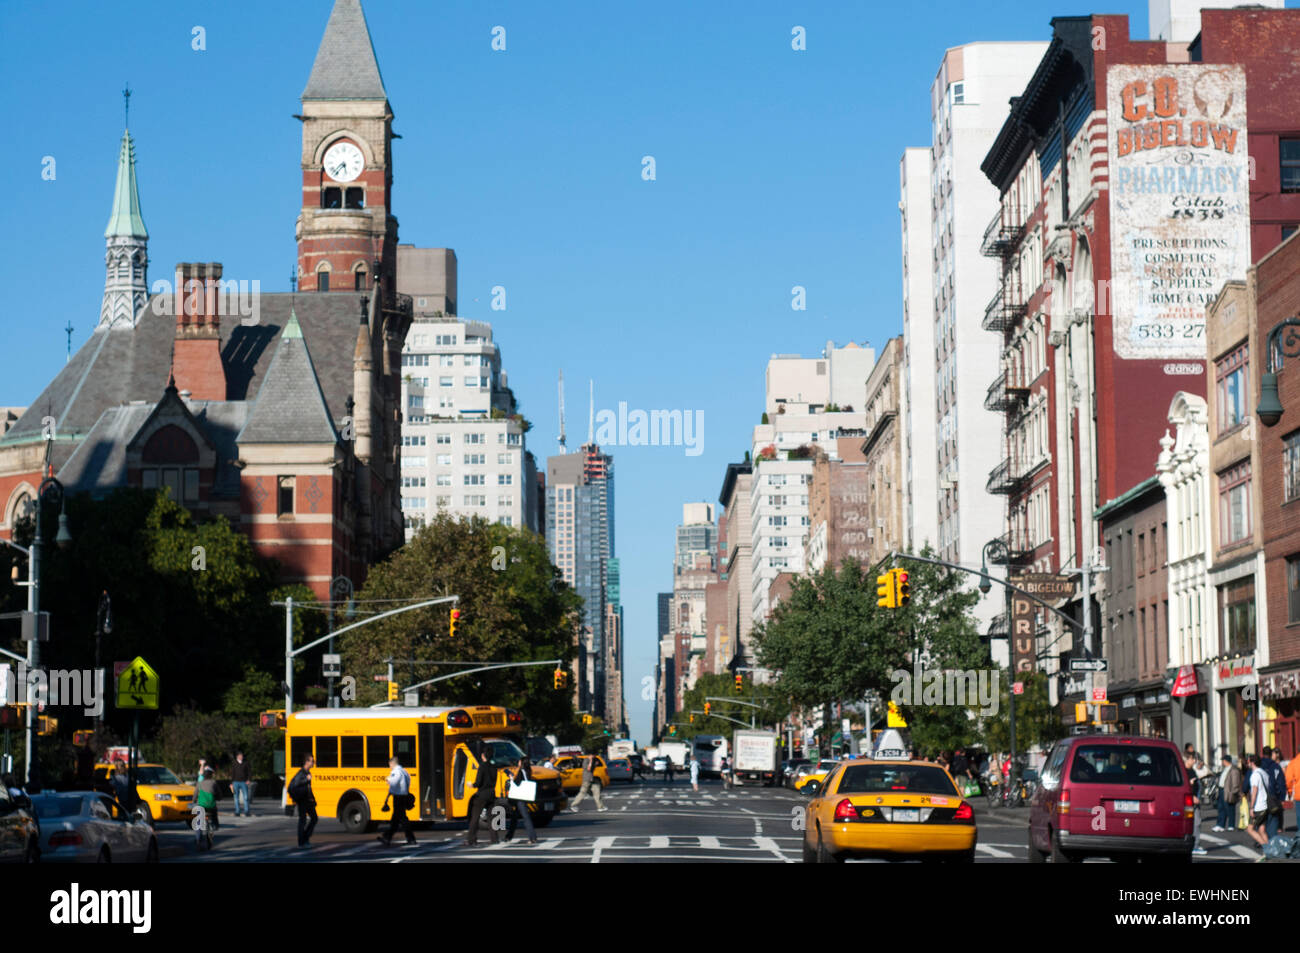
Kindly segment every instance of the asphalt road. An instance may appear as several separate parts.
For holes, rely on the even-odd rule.
[[[296,847],[296,818],[286,817],[276,801],[255,800],[253,818],[229,817],[229,801],[222,802],[223,818],[213,851],[198,853],[192,832],[178,824],[159,825],[158,832],[163,862],[242,863],[279,862],[332,863],[386,863],[512,861],[559,863],[664,862],[801,862],[801,834],[796,825],[807,799],[782,788],[744,787],[727,791],[718,780],[701,781],[699,793],[692,791],[689,781],[679,778],[669,785],[660,780],[615,785],[604,797],[607,810],[599,814],[590,798],[579,807],[580,813],[557,816],[548,827],[538,830],[539,844],[527,845],[520,829],[514,842],[488,846],[487,832],[480,830],[480,847],[464,846],[464,823],[416,827],[417,845],[383,847],[373,835],[361,836],[346,834],[334,818],[321,817],[308,850]],[[1022,863],[1027,860],[1026,831],[1028,809],[990,809],[975,802],[979,835],[976,863]],[[1198,863],[1249,862],[1260,856],[1243,832],[1211,834],[1211,820],[1203,826],[1202,841],[1209,854],[1193,859]],[[1103,858],[1089,863],[1110,863]]]

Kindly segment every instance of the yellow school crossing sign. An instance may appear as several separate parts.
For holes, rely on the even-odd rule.
[[[116,706],[120,709],[151,709],[156,710],[159,706],[159,682],[157,674],[142,657],[137,657],[118,674],[116,685]]]

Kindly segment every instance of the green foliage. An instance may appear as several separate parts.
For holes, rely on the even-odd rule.
[[[1049,745],[1064,736],[1066,731],[1059,708],[1049,704],[1048,676],[1040,672],[1022,673],[1014,677],[1024,683],[1024,693],[1015,697],[1017,748],[1021,752]],[[1008,751],[1010,747],[1010,711],[1013,675],[1004,669],[1001,679],[1002,692],[997,714],[984,719],[982,728],[986,745],[993,751]]]
[[[383,700],[383,687],[371,678],[386,671],[386,657],[394,657],[396,678],[402,686],[453,672],[452,667],[411,666],[408,660],[520,661],[562,659],[565,666],[573,658],[577,615],[582,602],[551,562],[543,538],[529,531],[488,522],[481,518],[461,519],[442,513],[386,561],[372,568],[359,600],[419,600],[459,594],[461,615],[455,641],[448,636],[450,603],[404,613],[342,635],[338,641],[345,673],[357,677],[359,706]],[[421,689],[421,703],[456,704],[503,704],[523,711],[527,733],[542,734],[570,726],[573,719],[571,693],[553,689],[553,667],[543,665],[467,675]],[[390,610],[400,603],[376,604]]]
[[[229,715],[256,715],[263,711],[283,707],[283,701],[277,681],[268,672],[260,671],[251,666],[245,666],[244,677],[229,688],[225,694],[223,701],[223,711]]]
[[[255,776],[265,777],[273,775],[273,751],[284,746],[284,731],[277,729],[264,729],[259,726],[256,715],[238,715],[200,711],[192,707],[178,707],[173,713],[162,718],[156,738],[141,745],[141,755],[147,761],[156,761],[164,764],[177,774],[188,779],[196,775],[198,758],[205,758],[214,765],[218,777],[223,776],[233,761],[236,752],[242,751]]]
[[[761,417],[760,425],[770,425],[769,416],[765,411]]]
[[[912,601],[908,607],[893,610],[877,607],[876,574],[848,559],[836,570],[828,567],[814,577],[795,577],[789,597],[778,605],[768,622],[755,624],[754,637],[761,665],[779,671],[778,689],[805,708],[838,702],[858,703],[869,692],[887,701],[897,683],[896,670],[911,672],[913,659],[920,654],[929,669],[975,669],[983,666],[986,655],[969,611],[980,597],[959,573],[941,567],[901,559],[910,574]],[[974,726],[963,709],[901,706],[918,744],[948,747],[964,742]]]

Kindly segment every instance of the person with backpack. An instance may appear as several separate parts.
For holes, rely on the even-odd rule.
[[[1261,767],[1269,777],[1269,795],[1268,814],[1265,827],[1267,836],[1270,840],[1280,832],[1283,819],[1284,803],[1287,798],[1285,777],[1282,768],[1273,760],[1274,748],[1265,745],[1262,749]]]
[[[1245,830],[1261,849],[1268,843],[1268,837],[1262,832],[1268,815],[1269,801],[1271,797],[1269,790],[1269,777],[1261,765],[1261,755],[1251,754],[1248,759],[1251,769],[1249,787],[1249,799],[1251,819]]]
[[[303,848],[311,847],[310,838],[318,819],[316,811],[316,802],[311,786],[311,770],[314,765],[314,759],[309,755],[304,758],[301,769],[295,775],[289,785],[288,794],[298,808],[298,847]]]

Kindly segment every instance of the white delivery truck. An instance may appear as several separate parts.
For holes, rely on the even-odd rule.
[[[778,737],[775,732],[758,730],[736,730],[733,735],[734,759],[732,763],[733,784],[742,784],[746,782],[768,785],[776,783],[778,767]]]
[[[657,755],[667,757],[671,760],[674,770],[683,770],[687,767],[691,748],[690,744],[684,741],[662,740],[658,747]]]
[[[636,752],[636,745],[633,739],[624,738],[622,739],[617,739],[609,743],[607,747],[607,756],[609,760],[625,758]]]

